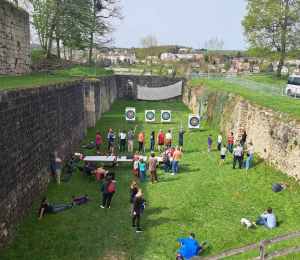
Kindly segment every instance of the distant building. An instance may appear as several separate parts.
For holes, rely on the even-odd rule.
[[[172,53],[162,53],[161,56],[161,60],[176,60],[176,56]]]
[[[124,62],[124,60],[127,60],[128,63],[131,64],[136,60],[136,56],[135,53],[108,53],[110,54],[104,53],[101,53],[97,54],[97,59],[103,58],[111,61],[111,63],[115,64],[119,64],[119,62]]]

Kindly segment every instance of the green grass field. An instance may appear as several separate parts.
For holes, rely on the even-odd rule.
[[[95,67],[85,67],[77,66],[79,67],[74,67],[62,70],[52,71],[52,74],[55,75],[69,76],[86,77],[96,77],[109,76],[114,75],[109,71],[101,68]]]
[[[207,79],[194,79],[187,82],[191,83],[195,85],[200,84],[205,84],[214,89],[221,91],[227,91],[243,97],[247,100],[252,101],[261,106],[269,108],[275,111],[287,113],[299,117],[300,113],[299,107],[300,103],[300,99],[295,99],[291,98],[283,97],[276,95],[263,94],[259,92],[257,92],[226,82]]]
[[[53,215],[44,215],[42,220],[38,220],[39,199],[18,229],[12,241],[0,250],[0,259],[107,259],[171,260],[180,247],[178,237],[187,237],[190,231],[195,232],[197,241],[207,240],[207,244],[202,252],[202,256],[208,256],[287,233],[300,229],[299,201],[300,193],[299,183],[268,166],[258,157],[254,156],[251,170],[232,170],[232,156],[228,154],[224,166],[219,166],[219,152],[206,153],[208,134],[213,133],[213,148],[217,147],[217,133],[208,128],[202,121],[202,130],[190,130],[184,136],[184,146],[182,158],[179,164],[179,172],[177,176],[165,175],[162,166],[158,170],[159,183],[138,183],[138,188],[144,189],[144,197],[148,203],[145,213],[141,215],[141,227],[145,232],[137,234],[131,227],[129,192],[131,183],[134,179],[132,163],[123,163],[120,170],[115,167],[117,189],[112,201],[111,209],[101,209],[102,195],[100,191],[101,183],[97,183],[93,177],[88,177],[77,171],[68,182],[58,185],[52,182],[45,193],[52,205],[72,203],[72,195],[77,196],[87,194],[89,198],[96,198],[96,201]],[[109,112],[102,114],[101,119],[95,127],[88,129],[88,135],[85,142],[94,141],[97,129],[103,137],[102,153],[107,151],[107,133],[110,127],[117,131],[134,127],[133,123],[125,124],[125,106],[136,107],[137,115],[137,131],[146,130],[147,139],[153,129],[158,133],[160,127],[165,132],[173,127],[173,145],[178,145],[178,132],[182,119],[185,130],[187,125],[188,114],[192,112],[182,103],[147,102],[118,99]],[[241,227],[240,219],[244,217],[252,221],[257,219],[267,207],[271,205],[280,225],[275,229],[269,230],[262,226],[247,230],[245,226]],[[157,120],[161,109],[172,109],[172,124],[144,124],[144,111],[148,109],[155,109]],[[300,244],[300,237],[266,247],[268,253]],[[259,255],[259,248],[228,259],[250,259]],[[273,184],[281,181],[288,183],[288,189],[275,194],[271,189]],[[300,252],[277,259],[300,259]],[[85,155],[96,155],[96,149],[86,150]],[[149,156],[149,140],[146,144],[146,155]],[[139,145],[135,140],[135,149]],[[149,181],[149,171],[147,175]]]
[[[27,88],[45,85],[52,84],[68,82],[76,80],[77,79],[71,79],[66,77],[58,76],[43,75],[37,74],[33,74],[24,76],[6,77],[0,77],[0,90],[6,89],[19,88],[23,88],[21,87]]]
[[[255,75],[257,76],[253,76],[243,77],[244,78],[253,81],[266,84],[277,84],[286,85],[287,83],[287,77],[283,77],[279,78],[273,75]]]

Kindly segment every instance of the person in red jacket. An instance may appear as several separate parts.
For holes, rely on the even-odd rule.
[[[228,138],[229,153],[232,154],[233,150],[234,137],[232,131],[230,135]]]
[[[157,137],[158,146],[158,150],[160,153],[161,149],[160,151],[161,147],[162,147],[162,153],[164,149],[164,141],[165,135],[162,131],[162,128],[161,130],[160,128],[159,133]]]

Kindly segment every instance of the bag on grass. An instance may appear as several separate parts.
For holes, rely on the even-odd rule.
[[[276,193],[281,191],[282,187],[281,183],[275,183],[272,188],[273,191],[276,192]]]
[[[87,197],[87,193],[86,195],[77,197],[73,196],[74,200],[74,201],[78,206],[86,204],[96,199],[88,199]]]

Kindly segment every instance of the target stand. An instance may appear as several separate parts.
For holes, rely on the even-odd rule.
[[[136,112],[135,107],[126,107],[125,112],[126,124],[129,121],[133,122],[131,121],[133,121],[135,125],[136,116]]]
[[[145,123],[154,123],[155,121],[155,110],[145,110]]]
[[[171,111],[169,110],[161,110],[161,124],[164,123],[171,123]]]
[[[200,124],[200,116],[198,115],[190,114],[188,118],[189,118],[188,121],[188,129],[198,129],[199,132]]]

